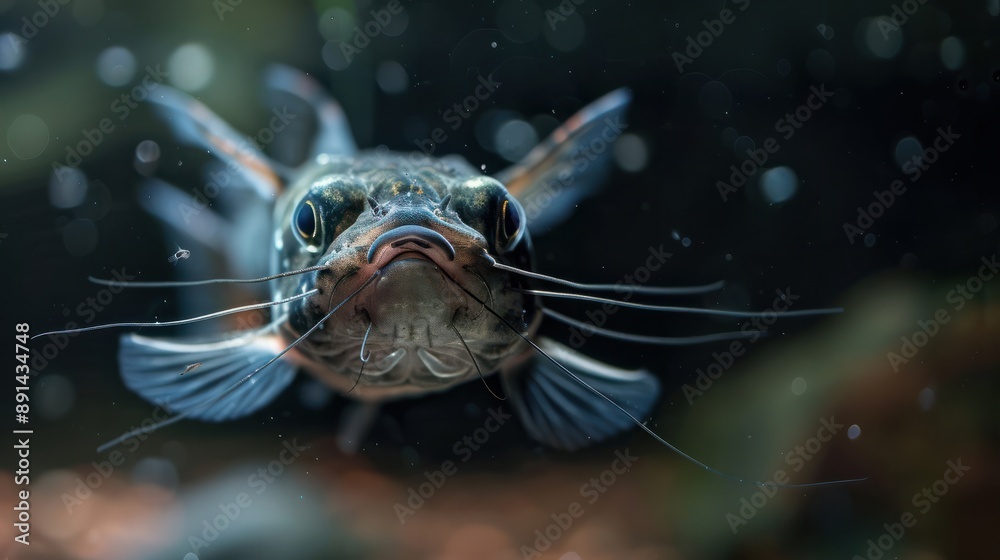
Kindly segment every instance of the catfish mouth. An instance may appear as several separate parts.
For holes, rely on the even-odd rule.
[[[455,260],[456,252],[451,243],[440,233],[425,227],[414,225],[404,225],[392,229],[378,236],[373,242],[367,254],[368,263],[380,268],[392,262],[409,259],[418,259],[430,261],[442,268]]]

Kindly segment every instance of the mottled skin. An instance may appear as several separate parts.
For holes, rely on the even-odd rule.
[[[462,162],[422,158],[418,165],[402,155],[367,152],[354,157],[321,156],[283,193],[275,208],[274,270],[283,271],[324,264],[326,269],[277,281],[274,290],[275,299],[318,288],[317,295],[287,305],[279,314],[288,313],[288,320],[282,323],[281,333],[288,343],[304,333],[380,269],[382,274],[297,347],[297,360],[311,373],[342,392],[352,388],[351,397],[372,400],[442,390],[479,377],[476,366],[486,375],[515,365],[526,346],[522,339],[467,293],[473,293],[521,333],[533,336],[541,317],[534,298],[509,289],[526,287],[521,278],[493,268],[485,254],[503,263],[525,269],[532,268],[530,242],[522,221],[516,237],[504,228],[503,204],[508,201],[507,213],[521,210],[502,184]],[[454,247],[454,259],[446,249],[420,240],[380,245],[369,264],[368,251],[379,236],[402,226],[419,226],[440,234]],[[295,216],[308,200],[317,211],[317,233],[311,241],[300,233]],[[362,339],[372,325],[364,350],[370,357],[360,377]],[[368,201],[369,195],[379,205],[374,209]]]

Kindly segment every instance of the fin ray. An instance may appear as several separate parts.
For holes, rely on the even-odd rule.
[[[627,89],[621,88],[609,93],[581,109],[530,151],[522,160],[495,175],[527,210],[529,231],[535,234],[542,233],[567,218],[580,200],[596,191],[603,181],[609,169],[613,150],[610,145],[628,127],[622,121],[632,96]],[[605,149],[599,152],[584,152],[596,139],[604,142]]]
[[[248,138],[242,136],[231,127],[203,103],[186,94],[167,86],[162,86],[149,99],[167,120],[174,131],[182,140],[190,144],[208,149],[247,179],[257,194],[265,200],[271,200],[283,190],[284,184],[275,171],[279,166],[255,147]]]
[[[318,129],[312,145],[309,161],[321,154],[342,155],[353,155],[358,151],[346,115],[339,103],[327,95],[322,87],[311,77],[294,68],[279,64],[274,64],[267,69],[265,82],[268,89],[288,93],[304,101],[314,110]]]
[[[606,400],[602,399],[574,380],[549,361],[539,356],[526,372],[508,377],[508,391],[528,432],[536,439],[557,449],[574,450],[601,441],[624,431],[633,425],[632,420]],[[543,350],[586,382],[606,395],[638,418],[648,416],[657,400],[659,391],[659,381],[646,370],[627,370],[613,367],[583,355],[549,339],[541,338],[538,343]]]
[[[191,342],[162,339],[130,334],[122,336],[119,357],[123,378],[128,387],[146,399],[164,407],[174,413],[186,413],[188,417],[208,421],[224,421],[251,414],[266,405],[291,383],[296,373],[296,366],[288,361],[279,360],[225,397],[207,406],[202,405],[227,389],[244,376],[265,364],[280,352],[282,346],[277,336],[262,330],[248,335],[219,341],[203,342]],[[182,375],[187,365],[200,362],[201,366]]]

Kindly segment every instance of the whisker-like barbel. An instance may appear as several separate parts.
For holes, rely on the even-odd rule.
[[[496,394],[488,384],[485,377],[482,372],[475,357],[464,338],[456,327],[452,323],[451,327],[452,329],[458,337],[461,343],[466,350],[483,383],[494,398],[501,401],[506,400],[506,397],[502,397]]]
[[[766,331],[756,330],[744,333],[740,331],[673,337],[655,336],[627,333],[599,327],[567,316],[547,308],[542,308],[543,314],[581,330],[592,331],[596,334],[609,338],[639,343],[663,345],[686,345],[707,343],[728,340],[766,336]]]
[[[366,363],[368,362],[372,354],[369,351],[367,358],[364,351],[373,325],[373,323],[369,323],[368,327],[363,338],[361,347],[360,349],[359,358],[361,362]]]
[[[259,372],[272,364],[303,341],[326,322],[334,313],[351,300],[378,277],[383,272],[379,269],[374,272],[372,276],[334,307],[319,321],[304,333],[265,363],[240,379],[221,393],[198,404],[172,417],[157,423],[148,428],[138,428],[122,435],[117,438],[98,447],[97,452],[100,453],[142,433],[148,433],[165,426],[169,425],[189,416],[193,413],[224,398],[250,379]]]
[[[220,311],[192,318],[179,320],[160,322],[136,322],[116,323],[71,329],[44,332],[34,335],[32,339],[39,337],[60,334],[72,334],[112,328],[129,328],[164,327],[184,325],[242,312],[267,308],[287,303],[308,297],[318,292],[317,288],[297,295],[282,299],[264,303],[247,305]]]
[[[822,315],[842,313],[844,308],[832,308],[786,311],[766,311],[750,312],[689,307],[656,305],[623,301],[609,298],[562,292],[528,289],[508,288],[514,291],[522,293],[547,297],[576,300],[597,303],[605,303],[623,307],[652,311],[684,313],[742,318],[753,318],[763,316],[767,313],[772,313],[780,317],[796,317]]]
[[[95,284],[109,286],[122,286],[128,288],[152,288],[175,287],[186,287],[217,284],[243,284],[260,283],[328,268],[328,265],[316,265],[300,269],[279,273],[263,277],[250,279],[214,279],[195,281],[130,281],[122,282],[114,280],[102,279],[91,276],[87,277],[89,281]]]
[[[486,255],[492,267],[505,271],[536,279],[554,283],[581,290],[596,291],[627,291],[631,293],[654,295],[690,295],[708,293],[720,290],[725,286],[725,281],[719,281],[708,284],[697,286],[669,287],[639,286],[632,284],[594,284],[580,283],[525,270],[499,263],[490,256]]]
[[[750,481],[729,474],[714,468],[686,453],[667,441],[639,420],[635,416],[612,399],[583,380],[542,349],[527,336],[509,323],[499,314],[477,296],[459,284],[458,286],[509,329],[530,345],[536,351],[576,382],[600,398],[609,403],[632,420],[636,426],[644,431],[660,443],[683,458],[707,471],[732,481],[742,484],[748,484],[759,487],[770,486],[780,488],[804,488],[860,482],[867,480],[867,477],[797,484],[779,484],[771,482]]]

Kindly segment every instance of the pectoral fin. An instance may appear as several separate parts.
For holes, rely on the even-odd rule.
[[[612,144],[628,126],[623,121],[631,96],[627,89],[618,89],[607,94],[580,110],[535,147],[519,162],[495,175],[527,210],[529,231],[535,234],[541,233],[567,218],[579,201],[594,192],[606,178],[613,151]]]
[[[281,167],[262,153],[245,137],[240,135],[204,104],[188,95],[167,86],[161,86],[149,98],[169,123],[176,134],[184,141],[209,150],[248,180],[256,193],[266,200],[271,200],[283,190],[284,184],[275,170]]]
[[[268,67],[265,78],[265,84],[269,90],[288,93],[305,102],[314,112],[317,125],[316,133],[307,162],[319,154],[342,155],[354,155],[357,150],[346,115],[338,102],[327,95],[322,87],[311,77],[294,68],[279,64],[275,64]]]
[[[290,384],[296,372],[296,366],[282,357],[221,398],[217,398],[247,375],[263,366],[283,349],[283,345],[276,335],[259,332],[253,334],[221,341],[203,342],[186,342],[154,338],[131,334],[122,337],[119,358],[122,375],[127,386],[146,399],[178,414],[207,421],[223,421],[245,416],[265,406]],[[188,367],[198,363],[202,364],[193,368]]]
[[[615,405],[590,390],[543,356],[538,356],[526,371],[507,378],[508,391],[514,406],[531,436],[547,445],[564,450],[572,450],[594,444],[627,430],[635,423]],[[551,340],[543,338],[538,341],[539,347],[584,382],[609,398],[641,421],[650,413],[657,400],[659,392],[659,381],[646,370],[626,370],[613,367],[583,355]]]

